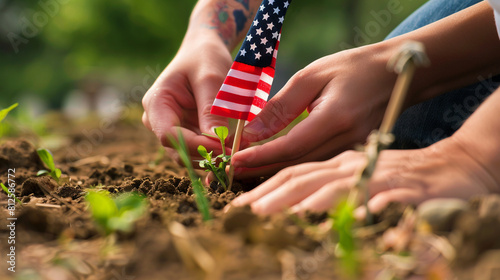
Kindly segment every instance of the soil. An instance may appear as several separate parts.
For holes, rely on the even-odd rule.
[[[24,138],[3,139],[0,148],[0,182],[7,185],[9,173],[15,178],[15,194],[24,204],[15,208],[15,231],[3,225],[10,222],[8,197],[3,191],[0,195],[0,203],[3,209],[0,213],[0,246],[2,250],[0,279],[262,279],[347,279],[345,266],[336,244],[336,235],[325,231],[330,228],[327,213],[310,214],[302,218],[282,214],[264,217],[256,216],[247,208],[232,208],[225,213],[224,208],[237,196],[263,182],[263,178],[238,183],[232,191],[225,191],[213,182],[207,189],[213,220],[205,223],[198,211],[187,172],[167,155],[161,156],[157,139],[139,123],[122,122],[114,123],[113,129],[103,129],[67,124],[58,132],[64,144],[52,150],[56,164],[65,176],[59,183],[47,176],[36,177],[37,171],[45,168],[37,155],[35,146]],[[500,279],[500,196],[491,195],[472,199],[463,205],[454,204],[446,211],[431,206],[424,210],[392,204],[375,218],[375,225],[367,226],[358,223],[354,231],[361,274],[352,277],[355,279],[437,279]],[[148,213],[136,222],[131,232],[118,232],[108,235],[95,223],[88,210],[84,195],[88,189],[103,189],[113,194],[132,192],[143,194],[148,202]],[[15,272],[9,271],[8,253],[15,252]],[[9,237],[15,234],[15,244],[9,244]],[[445,205],[454,201],[444,201],[437,204]],[[429,218],[439,216],[437,221]]]

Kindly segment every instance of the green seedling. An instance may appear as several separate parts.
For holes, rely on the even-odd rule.
[[[89,191],[85,197],[92,215],[95,221],[105,232],[108,235],[117,231],[130,232],[135,221],[136,221],[146,213],[147,201],[140,195],[133,193],[124,193],[114,198],[106,191],[98,190],[100,191]]]
[[[9,107],[5,109],[0,110],[0,122],[3,121],[9,112],[18,106],[18,103],[16,103],[14,104]]]
[[[212,172],[225,189],[227,190],[228,178],[226,171],[226,166],[229,164],[231,156],[225,154],[225,141],[229,133],[227,127],[221,126],[214,129],[216,136],[207,134],[203,134],[210,137],[219,139],[222,149],[222,154],[215,157],[213,157],[213,151],[208,152],[206,148],[202,145],[198,146],[198,153],[205,159],[201,161],[200,160],[199,164],[201,168],[206,168],[206,172]],[[218,160],[220,162],[217,164]]]
[[[211,216],[209,210],[209,202],[205,195],[206,195],[206,191],[201,182],[201,180],[197,175],[192,165],[188,150],[183,136],[179,130],[178,135],[178,142],[173,137],[169,135],[168,138],[172,145],[177,151],[181,159],[188,171],[189,176],[191,180],[193,189],[195,196],[195,201],[204,221],[207,221],[211,219]]]
[[[37,172],[37,176],[39,176],[47,174],[52,177],[52,178],[58,182],[60,178],[62,173],[60,169],[55,167],[55,166],[52,154],[48,150],[43,148],[40,148],[36,150],[38,154],[43,163],[44,163],[49,170],[41,170]]]
[[[9,190],[3,183],[0,183],[1,187],[8,196],[10,198],[14,198],[16,202],[17,201],[21,206],[22,204],[22,202],[11,192]]]
[[[332,228],[338,235],[338,250],[342,265],[342,266],[349,276],[356,276],[359,271],[359,265],[355,251],[356,250],[353,232],[353,227],[355,220],[354,214],[355,206],[347,201],[340,203],[336,210],[330,215],[330,219],[333,221]]]

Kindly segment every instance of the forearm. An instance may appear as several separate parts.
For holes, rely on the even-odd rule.
[[[402,43],[407,40],[413,40],[423,42],[432,65],[426,68],[421,68],[417,72],[410,91],[408,105],[415,104],[456,88],[478,82],[480,76],[486,77],[500,73],[500,41],[497,35],[492,8],[485,2],[481,2],[467,9],[417,30],[381,43],[379,47],[387,57],[391,56]]]
[[[245,35],[257,11],[261,1],[257,0],[244,1],[240,0],[199,0],[191,15],[189,25],[184,42],[185,43],[193,42],[193,40],[200,41],[211,41],[217,43],[223,43],[230,51],[236,47]]]
[[[477,110],[451,138],[455,142],[475,160],[483,167],[485,171],[492,180],[487,184],[492,192],[500,193],[500,118],[498,118],[498,110],[500,107],[500,90],[496,90]]]

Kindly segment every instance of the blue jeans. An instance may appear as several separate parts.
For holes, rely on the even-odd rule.
[[[478,83],[446,93],[432,99],[413,106],[409,108],[401,115],[397,121],[393,131],[396,137],[396,142],[390,147],[397,149],[406,149],[423,148],[452,135],[475,110],[500,84],[500,78],[498,77],[478,77]],[[443,18],[460,11],[481,1],[477,0],[430,0],[406,19],[388,35],[387,39],[412,31]]]

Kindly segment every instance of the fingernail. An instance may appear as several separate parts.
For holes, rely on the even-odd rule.
[[[366,215],[366,208],[365,206],[361,206],[355,209],[353,214],[356,219],[356,220],[360,221],[364,219],[365,219]]]
[[[219,126],[214,126],[210,127],[210,133],[211,131],[214,135],[215,133],[215,129]]]
[[[288,211],[292,214],[298,215],[302,210],[300,206],[298,205],[294,205],[296,206],[292,206],[291,209],[290,207]]]

